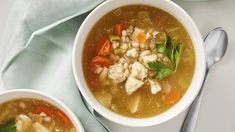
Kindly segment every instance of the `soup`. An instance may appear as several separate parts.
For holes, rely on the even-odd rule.
[[[65,113],[48,103],[40,100],[32,99],[16,99],[18,100],[14,100],[0,104],[0,132],[76,132],[76,130],[70,120]]]
[[[154,116],[163,113],[177,103],[187,90],[194,74],[195,62],[195,56],[193,44],[189,35],[181,23],[174,17],[164,11],[153,7],[141,5],[132,5],[116,9],[103,16],[92,28],[87,37],[83,51],[83,60],[82,60],[85,79],[92,93],[101,104],[112,111],[121,115],[136,118],[144,118]]]

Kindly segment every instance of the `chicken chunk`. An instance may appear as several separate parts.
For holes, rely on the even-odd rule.
[[[142,86],[144,83],[143,81],[136,79],[132,77],[128,77],[127,82],[126,80],[125,88],[127,95],[130,95]]]
[[[33,123],[31,119],[26,115],[22,114],[20,114],[20,115],[16,117],[16,128],[17,132],[34,132],[33,128],[32,130]]]
[[[108,76],[109,78],[115,80],[119,83],[125,81],[129,74],[129,70],[124,68],[123,64],[122,63],[118,63],[116,64],[115,64],[109,67]]]
[[[157,56],[156,54],[150,54],[152,55],[147,55],[140,58],[141,61],[143,62],[144,66],[148,67],[148,63],[151,62],[156,61],[158,57]]]
[[[131,49],[126,52],[126,56],[129,57],[133,58],[137,58],[139,54],[138,55],[137,49],[133,48],[134,49]]]
[[[103,68],[99,66],[98,65],[95,71],[94,70],[95,74],[100,74],[102,72]]]
[[[128,62],[127,59],[126,59],[123,57],[119,59],[119,63],[127,63]]]
[[[150,55],[152,53],[148,50],[143,51],[140,55],[140,58],[146,56],[146,55]]]
[[[147,67],[146,69],[140,62],[135,62],[130,66],[131,70],[131,75],[134,79],[135,78],[142,80],[147,77],[148,73]]]
[[[21,114],[20,115],[16,117],[16,132],[51,132],[50,130],[45,127],[41,124],[37,122],[33,124],[33,122],[30,117],[26,116],[28,115]]]
[[[139,48],[140,44],[137,42],[134,41],[131,43],[132,47],[137,48]]]
[[[157,92],[161,91],[162,88],[161,87],[158,82],[153,80],[149,80],[150,87],[151,89],[151,93],[154,94],[159,93]]]

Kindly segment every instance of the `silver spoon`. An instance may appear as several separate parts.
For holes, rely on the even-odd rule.
[[[224,55],[226,51],[228,42],[228,39],[226,31],[225,31],[220,27],[213,29],[206,37],[205,40],[205,48],[207,65],[206,66],[205,78],[202,85],[201,89],[198,94],[197,96],[191,105],[184,121],[181,130],[181,132],[194,132],[195,130],[199,112],[201,102],[204,91],[204,85],[207,78],[208,73],[212,66],[220,60]]]

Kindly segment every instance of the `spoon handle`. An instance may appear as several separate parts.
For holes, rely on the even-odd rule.
[[[198,94],[193,102],[190,107],[184,121],[180,132],[194,132],[196,127],[198,116],[199,112],[202,99],[204,92],[204,85],[207,79],[207,74],[208,76],[209,69],[207,68],[205,73],[205,77],[203,81],[202,86]]]

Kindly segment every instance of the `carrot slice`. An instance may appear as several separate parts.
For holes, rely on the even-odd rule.
[[[49,107],[45,106],[40,106],[33,110],[33,113],[38,114],[42,113],[42,112],[46,114],[46,115],[51,117],[53,114],[53,109],[52,111]]]
[[[172,89],[170,93],[168,95],[166,99],[166,103],[169,104],[173,104],[177,102],[180,98],[181,94],[179,90],[177,89]]]
[[[110,60],[104,57],[100,56],[98,56],[94,57],[91,61],[92,68],[93,67],[98,67],[96,66],[106,67],[110,66],[112,63]]]
[[[100,43],[98,45],[97,52],[98,50],[98,55],[102,56],[106,56],[111,54],[112,48],[111,41],[110,43],[109,39],[103,38],[105,39],[102,39]]]
[[[65,125],[70,128],[71,126],[72,128],[72,124],[69,119],[65,113],[59,110],[57,110],[56,112],[55,110],[56,117]]]
[[[117,35],[122,36],[122,31],[123,31],[125,27],[124,28],[124,24],[120,23],[115,25],[116,33]]]
[[[137,37],[138,41],[141,43],[145,43],[147,38],[146,39],[146,35],[142,32],[140,32]]]

